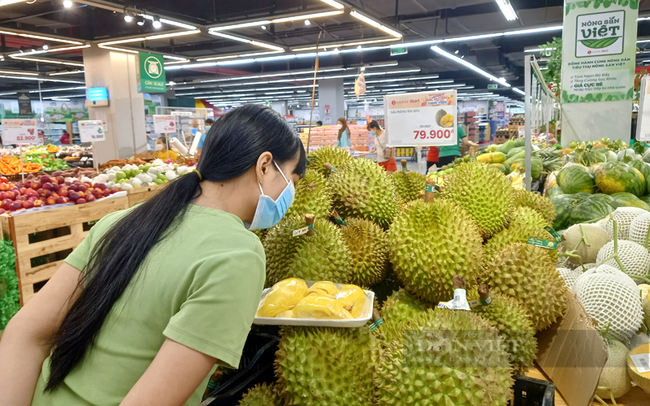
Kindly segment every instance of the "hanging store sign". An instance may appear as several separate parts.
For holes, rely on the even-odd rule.
[[[105,123],[101,120],[86,120],[78,122],[80,137],[82,143],[87,142],[97,142],[104,141],[106,136],[106,130]]]
[[[355,94],[357,98],[361,95],[366,93],[366,83],[365,78],[363,73],[361,73],[359,77],[355,80]]]
[[[42,144],[43,139],[38,136],[36,119],[2,119],[2,140],[4,145],[19,145]]]
[[[154,54],[143,52],[139,52],[138,56],[137,71],[136,71],[138,83],[138,92],[142,93],[147,92],[166,92],[166,76],[164,68],[164,60],[162,55]]]
[[[392,147],[401,146],[434,146],[457,145],[457,96],[455,90],[436,92],[426,92],[384,96],[386,130],[388,134],[388,145]]]
[[[636,43],[638,8],[639,1],[567,0],[565,6],[562,65],[562,103],[569,103],[632,100],[634,96],[634,74],[636,58]]]
[[[154,127],[154,132],[160,134],[164,134],[175,133],[177,129],[174,115],[153,115]]]
[[[392,48],[391,51],[391,56],[395,56],[408,54],[408,49],[405,47],[401,47],[397,48]]]

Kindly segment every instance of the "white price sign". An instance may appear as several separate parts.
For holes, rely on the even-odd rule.
[[[637,126],[636,140],[641,141],[650,141],[650,80],[648,80],[649,76],[646,75],[642,78],[640,86],[640,96]]]
[[[78,122],[81,142],[96,142],[105,140],[106,132],[105,122],[101,120],[87,120]]]
[[[434,146],[457,145],[457,103],[456,90],[451,91],[427,92],[384,96],[384,103],[386,112],[385,119],[385,124],[388,137],[388,145],[392,147],[401,146]]]
[[[175,117],[174,115],[153,115],[154,127],[154,132],[160,134],[168,134],[177,132]]]
[[[4,144],[21,145],[42,144],[43,139],[38,136],[36,119],[2,119],[2,138]]]

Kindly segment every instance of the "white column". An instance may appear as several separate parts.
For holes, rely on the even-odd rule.
[[[275,101],[271,103],[271,108],[278,113],[283,116],[287,115],[288,110],[287,107],[287,101]]]
[[[323,121],[324,125],[336,125],[338,118],[345,117],[344,96],[344,90],[343,79],[332,79],[328,80],[320,80],[318,89],[319,99],[319,107],[320,120]]]
[[[96,162],[100,164],[113,159],[123,159],[128,158],[139,152],[147,152],[147,139],[145,127],[144,99],[142,94],[137,92],[137,82],[136,73],[137,55],[128,53],[116,52],[94,47],[83,50],[86,87],[104,87],[108,88],[109,106],[105,107],[89,107],[89,119],[106,121],[108,129],[105,141],[94,144],[94,154]]]

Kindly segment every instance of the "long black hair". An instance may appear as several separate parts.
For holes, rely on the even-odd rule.
[[[158,194],[134,209],[115,224],[98,241],[94,247],[88,264],[78,287],[80,294],[65,317],[54,339],[50,367],[51,371],[45,391],[54,391],[66,377],[83,359],[96,338],[106,318],[131,281],[152,248],[174,229],[192,201],[202,194],[199,174],[190,173],[171,182]],[[273,159],[279,164],[295,158],[299,153],[300,159],[295,172],[302,177],[306,166],[306,155],[300,139],[285,120],[271,109],[258,105],[246,105],[227,113],[212,126],[206,138],[202,156],[197,168],[204,180],[215,182],[222,182],[239,177],[256,165],[260,155],[267,151],[273,155]]]

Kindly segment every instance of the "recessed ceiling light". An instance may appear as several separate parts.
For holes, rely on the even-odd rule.
[[[261,29],[266,30],[267,29],[266,25],[262,25],[261,28]]]
[[[64,0],[63,2],[63,6],[66,8],[71,8],[73,5],[74,4],[73,1],[69,0]]]
[[[308,19],[307,18],[304,22],[305,25],[308,26],[311,24],[310,20]]]
[[[159,17],[155,16],[153,18],[152,26],[157,29],[161,28],[162,26],[162,24]]]
[[[49,48],[49,47],[47,44],[42,46],[43,50],[48,50]]]
[[[129,23],[133,22],[134,18],[134,16],[130,13],[126,13],[124,16],[124,21],[128,23]]]

